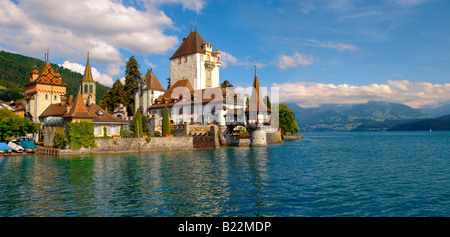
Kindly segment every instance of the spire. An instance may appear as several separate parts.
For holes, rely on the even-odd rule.
[[[65,118],[73,119],[74,118],[82,118],[86,119],[95,118],[95,116],[88,112],[88,111],[83,101],[82,96],[80,91],[78,91],[78,94],[74,102],[75,103],[72,107],[68,113],[63,116]]]
[[[255,57],[255,77],[257,77],[257,65],[256,60],[257,62],[257,57]]]
[[[85,81],[92,82],[96,82],[93,79],[90,65],[89,58],[89,51],[87,54],[87,61],[84,74],[82,81],[85,82]]]

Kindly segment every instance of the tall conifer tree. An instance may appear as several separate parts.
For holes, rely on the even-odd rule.
[[[130,57],[126,64],[125,77],[125,81],[124,90],[125,94],[124,103],[127,108],[127,111],[129,115],[130,116],[134,115],[135,111],[139,108],[135,108],[135,92],[137,91],[139,83],[140,83],[142,76],[141,72],[139,70],[140,66],[134,56],[133,56],[131,57]]]

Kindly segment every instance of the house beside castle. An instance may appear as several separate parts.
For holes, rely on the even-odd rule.
[[[130,122],[114,116],[108,113],[95,103],[96,94],[95,85],[95,80],[93,79],[89,60],[89,55],[88,57],[85,70],[82,80],[80,81],[78,93],[75,98],[71,94],[68,100],[64,97],[61,98],[59,103],[53,103],[47,106],[45,110],[38,116],[39,120],[43,125],[44,135],[44,146],[53,146],[53,142],[56,131],[66,131],[67,124],[69,123],[81,121],[92,121],[94,124],[94,137],[101,137],[105,135],[110,136],[120,136],[120,130],[121,126],[128,126]],[[104,132],[106,127],[106,135]]]

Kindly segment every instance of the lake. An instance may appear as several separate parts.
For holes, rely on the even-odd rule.
[[[285,217],[398,216],[402,217],[431,216],[450,216],[450,132],[343,132],[339,133],[306,133],[303,140],[295,140],[262,148],[237,147],[215,150],[160,152],[75,156],[30,156],[0,157],[0,216],[46,216],[50,217],[115,216],[227,217],[234,216],[253,217],[266,216]]]

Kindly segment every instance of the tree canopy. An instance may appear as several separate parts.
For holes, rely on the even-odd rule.
[[[140,66],[134,56],[131,56],[127,62],[126,63],[125,77],[124,92],[124,103],[127,108],[127,111],[129,115],[130,116],[134,115],[135,112],[137,108],[135,108],[135,93],[137,90],[142,77],[140,70],[139,71]]]
[[[112,88],[105,93],[102,100],[100,101],[99,106],[106,110],[110,113],[112,113],[117,105],[120,104],[125,104],[125,97],[124,86],[120,80],[116,80],[116,82],[114,83]]]
[[[280,104],[279,105],[279,125],[283,134],[285,134],[288,132],[292,134],[299,132],[299,127],[296,121],[295,120],[295,116],[294,112],[290,109],[286,103],[282,103]]]
[[[226,80],[222,83],[221,83],[220,87],[222,88],[231,87],[235,87],[227,80]]]
[[[0,140],[4,141],[6,139],[13,137],[20,136],[24,136],[28,133],[34,133],[39,131],[39,124],[33,122],[26,118],[22,118],[14,114],[13,112],[6,108],[0,108]]]

